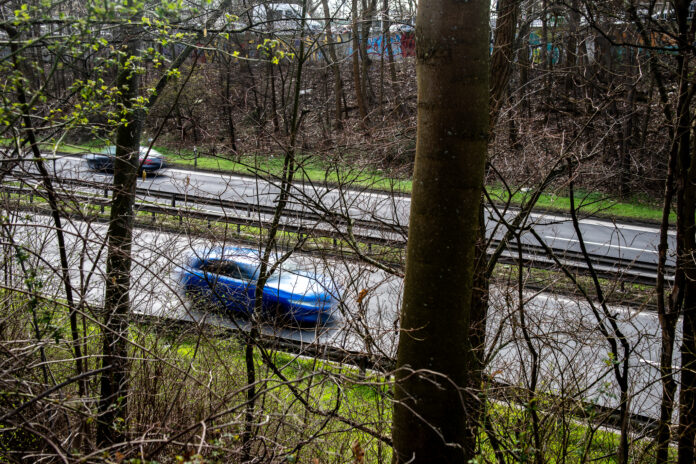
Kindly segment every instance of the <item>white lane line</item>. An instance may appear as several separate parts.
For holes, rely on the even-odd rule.
[[[378,198],[386,200],[390,200],[393,198],[399,198],[397,197],[393,197],[390,195],[379,193],[363,191],[364,192],[351,192],[361,196],[365,195],[366,196]],[[410,202],[410,198],[406,196],[405,200],[409,202]]]
[[[221,180],[227,179],[231,179],[243,181],[249,181],[250,179],[246,177],[223,174],[210,173],[198,171],[190,171],[171,168],[166,169],[170,172],[178,173],[192,178],[195,177],[206,177],[215,178]]]
[[[658,228],[654,228],[629,224],[614,223],[612,222],[595,219],[582,219],[578,221],[582,224],[604,227],[615,229],[632,230],[640,232],[655,233],[656,235],[660,231]],[[531,213],[530,217],[537,219],[549,220],[555,222],[568,222],[571,220],[569,217],[559,216],[542,213]],[[668,235],[676,235],[676,231],[672,230],[668,230]]]
[[[651,253],[655,254],[659,253],[655,250],[643,249],[625,246],[594,242],[588,241],[584,241],[585,245],[586,244],[605,247],[616,248],[624,250],[629,250],[634,251]],[[569,242],[578,243],[580,242],[574,239],[557,237],[551,236],[544,236],[544,238],[549,239]]]
[[[529,303],[534,303],[539,300],[549,304],[558,306],[556,308],[569,307],[567,306],[589,309],[590,307],[586,301],[582,301],[575,300],[556,294],[533,294],[530,292],[526,292],[525,300]],[[638,318],[648,318],[656,321],[658,316],[657,316],[656,312],[646,311],[625,306],[619,305],[610,305],[608,306],[612,313],[625,315],[631,319]],[[528,293],[533,297],[528,300],[529,296]]]
[[[652,367],[658,368],[659,370],[660,366],[660,363],[655,361],[649,360],[640,357],[639,362],[645,364],[646,364]],[[673,370],[677,371],[681,369],[679,366],[670,366]]]

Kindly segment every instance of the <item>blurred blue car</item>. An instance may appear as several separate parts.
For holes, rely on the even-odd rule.
[[[203,303],[237,313],[249,315],[253,312],[255,291],[259,276],[260,258],[258,250],[236,247],[219,247],[194,253],[182,270],[180,279],[185,292],[197,304]],[[312,324],[325,322],[338,304],[338,288],[327,278],[301,269],[286,262],[271,275],[263,289],[262,306],[265,315],[279,316],[299,322]]]
[[[83,156],[89,168],[96,171],[102,171],[113,172],[114,168],[114,162],[116,151],[116,146],[110,145],[100,150],[98,153],[90,153]],[[139,155],[140,167],[139,172],[154,172],[166,167],[165,157],[154,149],[148,151],[148,147],[141,146]]]

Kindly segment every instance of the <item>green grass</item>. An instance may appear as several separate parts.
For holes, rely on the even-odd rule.
[[[579,209],[578,214],[583,217],[588,215],[620,219],[629,219],[652,222],[660,222],[662,215],[662,208],[657,200],[638,196],[622,201],[601,193],[578,190],[575,195],[575,207]],[[567,194],[547,193],[542,193],[537,201],[536,208],[567,213],[570,208],[570,199]],[[486,189],[493,200],[502,203],[510,202],[514,206],[519,206],[531,197],[532,192],[523,192],[518,190],[511,195],[499,186],[490,186]],[[670,216],[670,222],[676,221],[676,216],[673,211]]]
[[[334,165],[317,160],[310,156],[299,156],[295,159],[300,167],[298,174],[299,179],[305,181],[347,184],[377,189],[401,192],[411,192],[411,180],[395,179],[389,178],[379,173],[364,169],[343,168],[337,173]],[[252,156],[243,156],[231,158],[223,156],[200,156],[196,159],[193,152],[189,150],[178,150],[156,147],[157,150],[166,155],[171,162],[184,166],[251,175],[260,174],[280,175],[282,172],[284,159],[282,155],[271,156],[264,158]]]

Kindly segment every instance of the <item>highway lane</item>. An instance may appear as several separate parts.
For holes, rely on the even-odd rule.
[[[525,292],[521,295],[527,327],[540,361],[540,385],[544,391],[576,395],[579,399],[595,401],[600,405],[615,406],[618,393],[608,346],[598,329],[598,322],[606,322],[605,316],[597,320],[588,304],[553,295]],[[298,328],[264,322],[262,328],[264,333],[312,344],[329,345],[347,350],[389,356],[394,356],[398,334],[398,318],[403,281],[364,265],[311,256],[296,255],[293,259],[313,270],[330,276],[344,289],[342,305],[325,326]],[[131,293],[135,312],[164,317],[186,319],[219,326],[248,329],[250,322],[243,318],[234,318],[195,309],[182,295],[177,283],[179,268],[193,250],[221,244],[221,238],[204,238],[137,229],[134,240],[133,287]],[[529,381],[531,356],[521,331],[520,307],[517,288],[494,287],[487,322],[490,360],[487,371],[498,380],[525,386]],[[631,364],[632,412],[657,418],[659,397],[658,372],[654,364],[659,361],[659,326],[655,314],[612,306],[620,328],[631,345]],[[72,278],[76,284],[85,283],[90,272],[95,273],[88,284],[79,288],[78,295],[86,303],[89,313],[97,318],[103,293],[105,225],[71,222],[67,226]],[[33,252],[32,262],[42,270],[43,290],[50,297],[60,297],[62,293],[56,266],[58,261],[54,235],[49,218],[12,213],[13,240]],[[365,289],[365,298],[357,297]],[[435,309],[432,317],[439,317]]]
[[[291,193],[290,208],[300,211],[332,211],[347,215],[354,219],[371,219],[398,226],[407,226],[410,212],[410,197],[401,195],[392,195],[351,186],[344,190],[333,187],[306,184],[296,186]],[[273,206],[278,199],[279,189],[277,183],[247,176],[221,174],[177,169],[166,169],[162,174],[138,181],[138,187],[173,193],[215,197],[269,206]],[[613,259],[622,259],[624,266],[632,263],[653,266],[657,263],[658,228],[629,224],[620,224],[592,218],[585,218],[580,221],[583,239],[590,253]],[[568,217],[556,214],[533,213],[525,226],[531,227],[560,255],[578,255],[581,251],[578,238]],[[57,176],[84,179],[110,183],[112,177],[108,174],[91,172],[80,158],[73,157],[61,157],[54,163]],[[487,211],[487,229],[489,234],[500,240],[506,230],[499,224],[495,211]],[[522,243],[538,247],[537,241],[528,231],[521,235]],[[675,234],[671,231],[668,238],[671,251],[675,246]],[[452,205],[453,214],[466,205]],[[508,222],[515,212],[511,211],[503,215]],[[674,256],[669,255],[667,265],[674,265]]]

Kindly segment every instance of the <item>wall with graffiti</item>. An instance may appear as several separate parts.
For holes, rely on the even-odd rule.
[[[387,38],[391,43],[392,50],[395,58],[398,59],[415,56],[415,34],[412,32],[403,32],[396,34],[390,34]],[[387,44],[383,35],[368,37],[367,50],[368,55],[377,56],[387,55]],[[339,49],[345,56],[349,56],[353,54],[352,38],[349,32],[339,35],[337,41],[341,42]]]

